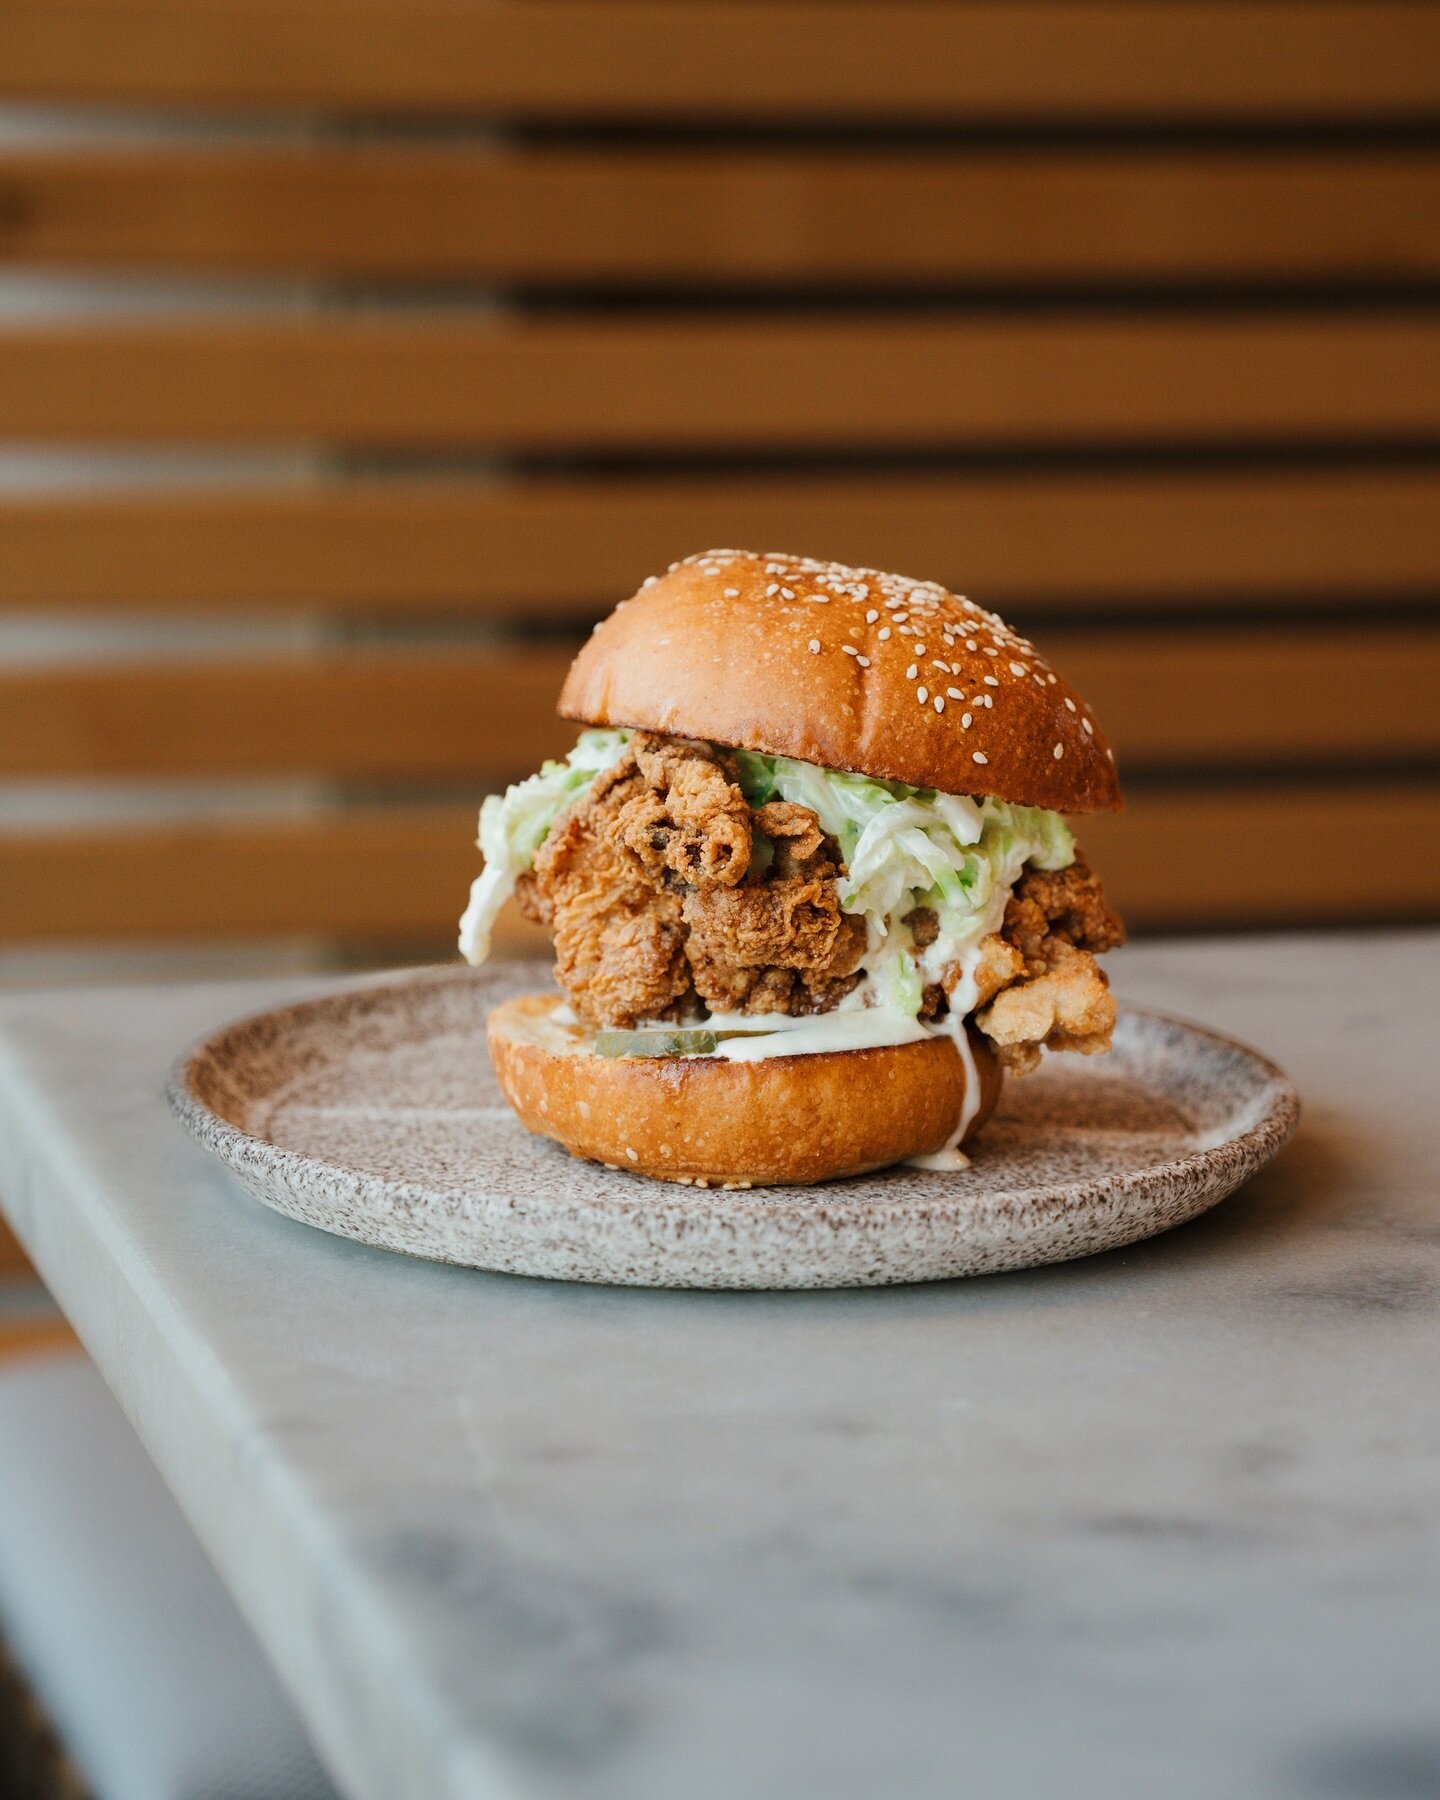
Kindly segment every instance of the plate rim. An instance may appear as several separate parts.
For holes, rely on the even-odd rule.
[[[238,1176],[239,1152],[247,1151],[282,1175],[312,1171],[342,1180],[370,1199],[390,1195],[410,1203],[443,1198],[456,1190],[379,1174],[277,1144],[227,1120],[197,1094],[193,1084],[194,1071],[225,1037],[264,1022],[305,1019],[350,1000],[389,997],[409,988],[460,985],[476,981],[483,972],[463,966],[437,963],[235,1017],[189,1045],[172,1063],[163,1090],[174,1117],[198,1143]],[[1261,1112],[1242,1131],[1179,1156],[1101,1175],[1015,1188],[985,1199],[985,1216],[999,1219],[1020,1208],[1049,1204],[1097,1204],[1110,1195],[1120,1198],[1163,1181],[1190,1182],[1209,1173],[1217,1156],[1245,1162],[1236,1186],[1282,1149],[1298,1127],[1302,1100],[1287,1073],[1265,1053],[1223,1032],[1159,1009],[1123,1004],[1120,1016],[1172,1028],[1245,1060],[1266,1078],[1270,1089]],[[763,1215],[770,1220],[787,1211],[809,1213],[822,1204],[836,1225],[877,1213],[875,1200],[845,1202],[846,1181],[801,1188],[778,1186],[743,1190],[747,1199],[728,1198],[736,1218],[752,1210],[751,1195],[776,1195]],[[607,1215],[654,1210],[657,1188],[671,1203],[689,1199],[696,1212],[712,1210],[726,1189],[647,1181],[633,1197],[598,1196],[575,1189],[566,1198]],[[897,1220],[917,1208],[931,1213],[949,1197],[917,1187],[885,1201],[886,1216]],[[490,1203],[514,1198],[492,1190],[483,1195]],[[495,965],[489,973],[526,965]]]

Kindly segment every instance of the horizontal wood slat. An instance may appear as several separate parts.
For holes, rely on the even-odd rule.
[[[1197,600],[1213,606],[1440,594],[1440,471],[1298,471],[1003,478],[885,475],[674,480],[557,480],[491,484],[367,482],[306,489],[116,495],[100,493],[0,500],[0,607],[271,609],[314,605],[340,614],[576,618],[604,610],[669,561],[714,544],[817,549],[857,565],[895,568],[940,579],[998,608],[1141,604],[1156,608]]]
[[[514,778],[568,747],[575,734],[553,712],[573,646],[546,649],[418,654],[336,653],[241,663],[145,665],[0,673],[0,776],[323,773],[348,778],[466,777],[481,783]],[[1309,631],[1200,630],[1043,635],[1043,647],[1095,709],[1127,768],[1412,758],[1440,754],[1440,623]]]
[[[1269,763],[1350,765],[1371,758],[1430,758],[1440,754],[1440,622],[1414,626],[1312,631],[1193,629],[1149,634],[1042,634],[1045,653],[1086,698],[1112,739],[1123,766],[1134,770],[1161,767],[1250,767]]]
[[[170,0],[10,0],[0,14],[0,67],[11,92],[35,96],[367,111],[493,112],[515,117],[567,114],[595,117],[976,121],[1091,118],[1231,120],[1413,116],[1440,101],[1440,23],[1432,8],[1409,2],[1304,4],[1302,0],[1066,0],[990,0],[984,4],[861,4],[854,0],[608,0],[494,0],[473,7],[442,0],[224,0],[189,7]]]
[[[1440,908],[1440,784],[1387,782],[1360,789],[1307,786],[1140,792],[1120,815],[1096,815],[1077,822],[1085,847],[1116,904],[1136,929],[1201,928],[1232,930],[1254,925],[1339,923],[1435,917]],[[1342,855],[1338,846],[1364,844],[1363,855]]]
[[[212,664],[143,664],[0,674],[0,775],[267,774],[309,771],[354,779],[462,775],[490,781],[513,780],[573,743],[575,732],[555,716],[555,702],[574,649],[417,654],[363,653]]]
[[[1199,282],[1398,282],[1440,271],[1440,157],[1433,150],[1329,153],[1060,152],[875,155],[797,153],[480,151],[320,146],[304,149],[13,152],[0,158],[0,258],[43,265],[492,279],[528,282],[815,283]]]
[[[555,321],[351,320],[26,329],[0,335],[0,437],[58,440],[331,440],[386,448],[501,445],[545,450],[850,446],[916,449],[948,444],[1360,438],[1433,434],[1440,428],[1440,311],[1416,310],[1400,314],[955,318]]]
[[[0,937],[38,942],[316,932],[354,941],[450,941],[477,863],[472,808],[359,813],[323,822],[0,838]],[[1083,839],[1115,900],[1136,928],[1432,917],[1440,904],[1440,783],[1389,782],[1361,788],[1297,785],[1138,792],[1125,813],[1081,821]],[[1366,854],[1337,860],[1336,846],[1363,841]]]
[[[0,837],[0,939],[35,942],[100,939],[215,938],[316,932],[350,940],[398,941],[442,937],[454,926],[479,863],[474,807],[370,810],[309,823],[288,821],[146,830]]]

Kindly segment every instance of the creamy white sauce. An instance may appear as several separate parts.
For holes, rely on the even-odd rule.
[[[519,871],[501,859],[487,860],[482,872],[472,883],[467,906],[461,918],[459,930],[459,949],[465,960],[473,966],[481,965],[488,957],[491,945],[491,935],[496,918],[513,891]]]
[[[906,1160],[909,1167],[932,1172],[952,1172],[970,1167],[970,1160],[959,1147],[980,1106],[980,1080],[965,1022],[980,997],[976,975],[981,952],[977,941],[960,956],[961,976],[950,991],[950,1012],[934,1030],[937,1035],[948,1035],[955,1044],[965,1072],[965,1087],[960,1116],[949,1140],[938,1151]]]
[[[978,1070],[963,1018],[952,1012],[938,1031],[952,1038],[963,1065],[966,1079],[961,1113],[950,1139],[936,1152],[907,1159],[907,1166],[927,1172],[956,1172],[970,1167],[970,1159],[959,1147],[974,1118],[980,1102],[980,1091]]]
[[[756,1035],[725,1039],[718,1044],[714,1055],[733,1061],[754,1061],[779,1055],[819,1054],[903,1044],[922,1040],[933,1034],[921,1021],[879,1007],[858,1011],[829,1013],[801,1019],[786,1018],[783,1027]],[[753,1030],[756,1021],[752,1016],[741,1029]],[[715,1028],[717,1021],[711,1018],[709,1025]]]

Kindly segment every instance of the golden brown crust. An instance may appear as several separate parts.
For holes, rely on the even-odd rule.
[[[930,583],[783,554],[712,551],[690,558],[650,582],[600,624],[573,664],[560,698],[561,716],[595,725],[635,727],[769,753],[954,793],[985,795],[1070,813],[1116,808],[1122,802],[1107,741],[1083,702],[1025,640],[978,606]]]
[[[867,939],[862,919],[842,913],[838,899],[839,850],[805,806],[773,801],[752,811],[743,796],[732,756],[692,742],[637,731],[620,760],[558,818],[516,888],[522,911],[554,932],[557,977],[578,1016],[592,1025],[631,1027],[640,1019],[671,1017],[696,995],[711,1010],[802,1014],[829,1009],[855,986]],[[752,855],[758,835],[764,856]]]
[[[486,1027],[491,1057],[503,1092],[527,1129],[556,1140],[573,1154],[661,1179],[761,1185],[804,1184],[859,1173],[943,1147],[959,1119],[967,1081],[955,1044],[943,1036],[907,1045],[736,1062],[710,1057],[641,1059],[566,1053],[560,1028],[550,1022],[556,996],[524,996],[493,1009]],[[986,1044],[971,1032],[982,1097],[966,1139],[983,1125],[997,1101],[1003,1076]]]

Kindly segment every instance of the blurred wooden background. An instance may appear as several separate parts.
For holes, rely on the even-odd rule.
[[[155,817],[26,813],[0,833],[0,943],[48,945],[303,936],[355,957],[446,951],[472,873],[475,802],[571,740],[551,711],[563,667],[584,625],[672,558],[715,543],[790,548],[942,578],[1027,627],[1096,705],[1117,744],[1132,806],[1084,832],[1122,908],[1140,928],[1413,919],[1440,912],[1440,8],[1314,0],[859,4],[843,0],[0,0],[0,103],[63,110],[66,126],[0,151],[0,258],[11,275],[100,282],[109,305],[30,309],[0,326],[0,441],[31,454],[156,457],[152,479],[31,486],[0,495],[0,615],[91,630],[98,645],[139,622],[141,650],[71,649],[0,665],[0,778],[59,796],[77,782],[198,796]],[[179,655],[164,629],[226,619],[299,623],[294,643]],[[217,783],[310,782],[304,806],[209,807]]]

